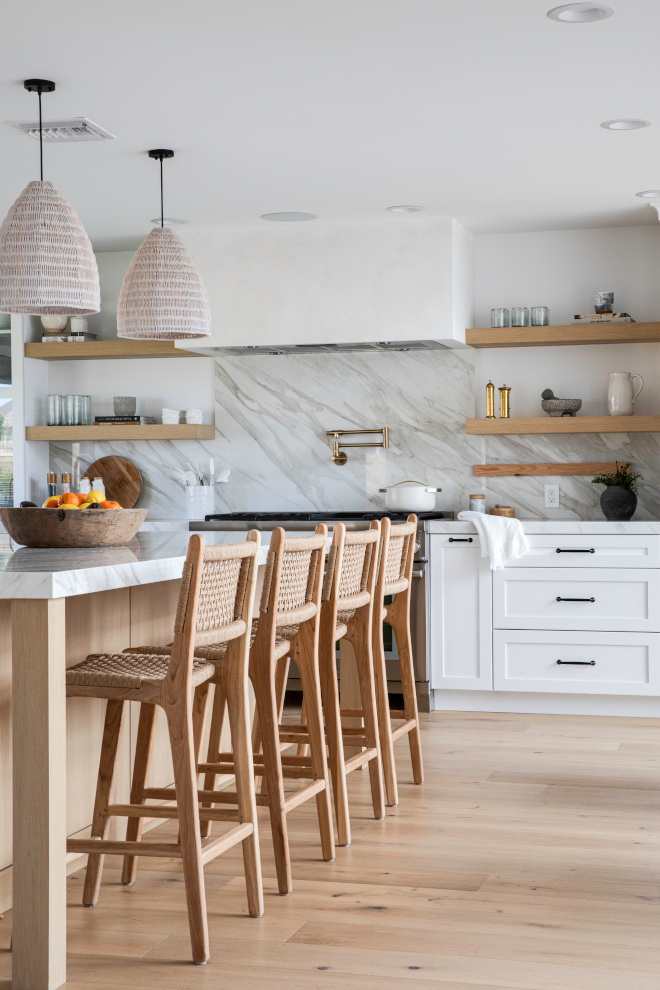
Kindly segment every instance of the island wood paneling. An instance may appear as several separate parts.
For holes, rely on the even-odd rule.
[[[67,598],[65,602],[66,628],[66,667],[71,666],[94,652],[119,652],[129,646],[166,643],[171,641],[179,584],[179,580]],[[67,834],[82,838],[89,834],[98,770],[105,706],[102,700],[90,698],[71,698],[66,701],[67,737],[66,776],[67,796]],[[0,600],[0,913],[12,905],[12,870],[11,675],[12,671],[11,636],[11,602]],[[120,765],[115,800],[123,803],[129,799],[131,766],[137,728],[137,705],[132,704],[120,757]],[[154,753],[153,781],[156,786],[170,785],[173,779],[167,734],[161,723]],[[111,821],[110,838],[122,838],[125,832],[125,818]],[[67,872],[73,872],[85,862],[85,857],[70,856]]]

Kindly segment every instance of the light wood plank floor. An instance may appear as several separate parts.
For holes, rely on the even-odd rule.
[[[272,990],[393,990],[404,985],[419,990],[659,990],[660,981],[660,720],[437,713],[422,717],[427,784],[413,785],[405,738],[398,743],[401,804],[380,823],[369,818],[368,774],[356,771],[348,778],[355,834],[351,848],[338,849],[335,863],[322,863],[312,801],[290,816],[295,891],[284,899],[276,893],[268,826],[263,818],[262,845],[266,886],[266,914],[261,920],[247,917],[240,852],[217,859],[206,870],[212,957],[206,968],[190,965],[185,900],[179,863],[143,858],[135,887],[121,887],[117,859],[108,859],[98,908],[81,908],[82,872],[69,879],[69,990],[111,990],[148,986],[150,990]],[[0,924],[0,989],[10,990],[9,913]],[[147,840],[172,835],[170,822],[149,833]]]

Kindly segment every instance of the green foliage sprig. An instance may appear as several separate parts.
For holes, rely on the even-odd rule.
[[[629,461],[620,465],[616,462],[617,469],[615,473],[595,476],[592,480],[592,484],[601,484],[607,486],[618,486],[639,494],[637,480],[642,478],[641,473],[633,473],[630,471],[631,465]]]

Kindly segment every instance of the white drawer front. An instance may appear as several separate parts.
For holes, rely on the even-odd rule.
[[[584,694],[660,695],[660,633],[606,633],[531,631],[498,631],[494,632],[494,689],[509,691]]]
[[[507,568],[493,574],[493,624],[495,628],[625,631],[660,631],[660,570],[593,569],[587,572],[576,567],[551,570],[544,568]]]
[[[531,535],[527,537],[530,551],[511,563],[511,567],[579,567],[655,568],[660,567],[660,536],[651,534],[638,536],[623,534],[612,534],[612,536],[564,535]]]

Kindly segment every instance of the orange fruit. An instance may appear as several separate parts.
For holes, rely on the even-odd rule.
[[[114,500],[106,500],[100,503],[101,508],[106,509],[117,509],[121,508],[118,502]]]
[[[66,492],[59,497],[59,501],[58,503],[60,507],[67,505],[72,505],[78,508],[79,502],[79,497],[76,493]]]
[[[59,496],[52,496],[47,498],[45,502],[43,503],[43,507],[57,507],[59,503]]]

